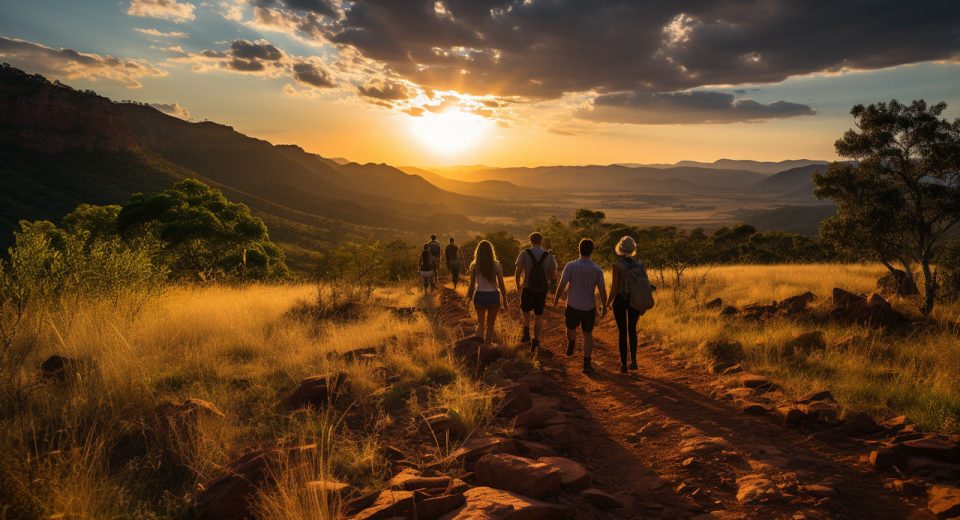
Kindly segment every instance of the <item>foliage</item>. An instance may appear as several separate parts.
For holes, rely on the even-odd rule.
[[[464,260],[469,265],[473,261],[475,249],[481,240],[488,240],[493,246],[498,260],[500,261],[505,273],[509,273],[512,269],[515,261],[519,255],[520,249],[520,243],[513,235],[506,231],[489,232],[483,235],[477,235],[472,239],[461,244]]]
[[[851,111],[856,128],[847,131],[835,144],[837,154],[855,162],[832,164],[827,172],[814,174],[817,197],[834,199],[838,208],[837,216],[822,223],[823,238],[843,247],[868,250],[892,272],[891,261],[900,261],[909,273],[909,262],[919,264],[923,276],[925,296],[921,311],[925,314],[931,313],[936,300],[937,282],[932,266],[946,234],[960,219],[960,118],[951,122],[940,117],[946,108],[945,102],[929,106],[922,100],[906,105],[894,100],[865,106],[856,104]]]
[[[177,182],[171,189],[150,195],[136,194],[123,207],[117,216],[116,225],[122,236],[129,241],[150,234],[164,242],[164,260],[175,278],[209,280],[228,278],[251,279],[274,279],[283,277],[287,270],[282,251],[270,240],[266,226],[260,218],[254,216],[246,205],[229,201],[218,191],[193,178]]]
[[[316,276],[320,279],[348,281],[352,283],[371,285],[380,282],[394,282],[411,279],[416,275],[417,261],[421,248],[409,245],[400,239],[388,242],[376,241],[364,243],[350,242],[321,251],[321,256],[315,267]]]
[[[938,273],[940,277],[939,282],[943,299],[950,301],[956,301],[960,300],[960,241],[954,240],[949,243],[943,248],[938,256],[937,263]]]

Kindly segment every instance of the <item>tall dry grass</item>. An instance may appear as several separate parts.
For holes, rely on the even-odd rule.
[[[640,319],[640,328],[660,339],[681,355],[694,360],[700,356],[696,346],[704,340],[725,338],[742,342],[746,352],[744,363],[748,370],[774,376],[793,397],[815,389],[828,388],[849,409],[869,411],[879,416],[905,414],[924,427],[953,432],[960,431],[960,373],[960,304],[945,304],[938,307],[930,322],[900,331],[885,332],[861,326],[826,321],[814,322],[786,319],[763,323],[718,316],[717,310],[707,310],[697,305],[715,297],[738,307],[751,303],[778,300],[810,290],[819,298],[813,305],[829,297],[834,287],[865,293],[873,291],[878,277],[885,273],[882,267],[869,265],[809,264],[805,265],[724,266],[692,269],[687,275],[690,284],[680,295],[671,287],[662,287],[656,292],[657,306]],[[798,358],[784,346],[795,335],[811,330],[823,330],[828,343],[850,336],[860,339],[850,348],[841,350],[831,349]],[[917,319],[917,300],[896,298],[891,303],[899,310]],[[702,293],[698,299],[692,295],[693,289]]]

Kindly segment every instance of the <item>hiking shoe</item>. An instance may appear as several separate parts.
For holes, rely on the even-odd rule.
[[[624,374],[628,373],[627,365],[625,364],[621,364],[620,369],[620,373]]]
[[[568,347],[567,345],[566,355],[569,356],[573,356],[574,354],[575,345],[575,341],[568,341]]]
[[[534,338],[531,342],[531,352],[535,352],[540,346],[540,342],[538,338]]]
[[[584,360],[582,373],[587,374],[595,372],[591,365],[590,358],[585,358]]]
[[[530,329],[526,327],[524,328],[523,329],[522,336],[520,340],[521,343],[526,343],[531,341],[530,330]]]
[[[638,370],[638,367],[636,361],[632,361],[629,366],[629,369],[632,370]]]

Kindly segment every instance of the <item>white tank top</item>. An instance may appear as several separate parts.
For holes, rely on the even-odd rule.
[[[490,281],[485,278],[475,265],[473,267],[477,282],[477,291],[482,292],[496,292],[499,290],[497,284],[497,279]],[[495,271],[497,275],[502,275],[502,270],[500,262],[495,262]]]

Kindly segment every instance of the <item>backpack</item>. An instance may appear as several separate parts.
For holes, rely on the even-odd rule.
[[[525,289],[538,294],[547,292],[547,279],[545,271],[543,267],[543,262],[550,253],[544,251],[539,261],[531,249],[525,249],[532,262],[532,265],[525,279]]]
[[[621,263],[621,281],[620,294],[627,302],[630,307],[638,311],[642,314],[654,306],[654,302],[652,290],[644,265],[640,262],[636,262],[625,258]]]
[[[439,243],[437,242],[431,242],[429,245],[430,252],[433,256],[438,257],[440,256],[441,252],[441,247]]]
[[[420,256],[420,271],[431,271],[434,269],[433,262],[433,257],[428,251],[424,251]]]

